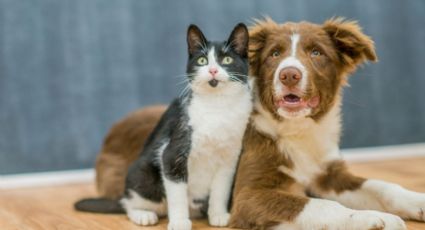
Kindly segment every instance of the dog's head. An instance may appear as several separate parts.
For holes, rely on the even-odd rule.
[[[373,42],[369,37],[362,33],[361,29],[355,21],[345,21],[339,18],[331,19],[320,25],[306,22],[278,24],[268,18],[258,22],[250,29],[250,36],[249,55],[252,75],[254,76],[258,92],[262,105],[277,118],[311,117],[314,119],[318,119],[329,111],[339,95],[340,90],[346,83],[347,75],[353,72],[357,66],[368,60],[377,61]]]

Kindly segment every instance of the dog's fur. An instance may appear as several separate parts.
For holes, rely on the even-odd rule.
[[[166,109],[166,105],[159,105],[155,106],[149,106],[131,113],[123,119],[114,124],[106,136],[101,150],[98,155],[95,168],[96,170],[96,179],[97,189],[100,196],[105,198],[114,199],[120,198],[124,192],[124,184],[129,165],[136,160],[142,149],[145,141],[157,124],[160,118]]]
[[[244,138],[244,151],[240,160],[234,191],[232,214],[230,226],[240,228],[307,229],[405,229],[404,223],[397,215],[406,218],[424,221],[425,195],[406,190],[400,186],[380,181],[363,179],[349,173],[339,154],[341,91],[347,80],[347,76],[351,73],[363,62],[376,60],[373,41],[363,33],[356,22],[339,19],[331,19],[320,25],[305,22],[278,24],[270,19],[257,22],[250,31],[250,54],[251,74],[254,78],[255,109]],[[302,77],[297,84],[287,87],[282,79],[287,79],[282,74],[286,67],[298,69]],[[296,104],[285,99],[290,93],[300,97]],[[358,211],[362,209],[378,211]]]

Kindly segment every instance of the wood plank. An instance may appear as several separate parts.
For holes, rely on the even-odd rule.
[[[148,229],[153,230],[166,229],[166,220],[162,220],[157,226],[148,228],[142,228],[131,223],[127,219],[124,215],[108,215],[84,213],[74,211],[73,206],[73,202],[83,197],[91,196],[95,195],[94,184],[81,184],[77,185],[72,185],[52,187],[30,188],[7,190],[0,190],[0,230],[39,230],[62,229],[66,230],[85,229],[97,229],[101,230],[112,229]],[[350,165],[351,171],[359,175],[371,178],[381,179],[401,184],[405,187],[416,191],[425,192],[425,158],[408,159],[365,163],[358,163]],[[207,229],[212,230],[215,228],[209,228],[205,220],[196,220],[194,223],[194,229]],[[412,222],[408,222],[409,229],[414,230],[425,230],[425,223]],[[227,228],[219,228],[224,230]]]

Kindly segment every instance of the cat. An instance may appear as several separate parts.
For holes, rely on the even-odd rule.
[[[86,199],[79,202],[75,206],[77,210],[109,213],[126,212],[129,219],[139,225],[155,225],[160,217],[168,215],[169,221],[168,230],[182,230],[191,229],[190,217],[208,216],[209,224],[213,226],[227,226],[230,216],[228,208],[234,177],[242,146],[243,137],[253,105],[248,76],[248,30],[242,22],[234,27],[227,41],[221,42],[212,42],[207,40],[200,29],[194,25],[190,25],[187,32],[188,55],[187,76],[188,84],[181,96],[175,99],[168,108],[147,141],[142,152],[137,160],[129,169],[126,180],[125,195],[118,201],[103,199]]]

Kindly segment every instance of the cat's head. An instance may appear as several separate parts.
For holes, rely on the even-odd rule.
[[[234,94],[239,92],[243,89],[246,90],[248,86],[248,45],[249,35],[247,27],[241,23],[235,26],[235,27],[226,41],[222,42],[216,42],[208,41],[198,27],[194,25],[189,26],[187,34],[187,38],[189,58],[187,66],[187,74],[190,86],[193,92],[202,94],[209,93]]]

